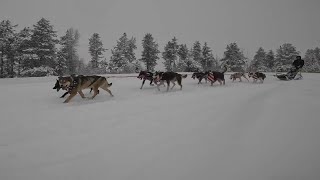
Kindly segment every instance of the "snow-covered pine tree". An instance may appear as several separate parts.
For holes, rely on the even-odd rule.
[[[76,73],[76,71],[77,65],[79,61],[79,57],[77,53],[77,48],[80,36],[78,30],[74,30],[73,28],[69,28],[64,36],[61,37],[60,42],[61,47],[58,59],[60,66],[59,64],[59,68],[66,66],[67,68],[62,71],[66,73],[68,74],[72,74]],[[60,74],[62,69],[59,69],[59,72]],[[61,62],[65,60],[66,62],[63,63]]]
[[[95,33],[90,37],[89,42],[89,52],[91,56],[91,62],[90,60],[91,66],[94,70],[95,69],[99,68],[100,60],[102,57],[103,59],[103,53],[107,49],[103,48],[103,44],[101,38],[100,40],[100,35],[97,33]]]
[[[123,71],[124,66],[127,64],[126,60],[119,50],[118,49],[115,49],[111,50],[112,57],[111,55],[110,61],[108,67],[108,69],[111,71],[109,72],[116,73],[122,73]]]
[[[41,67],[46,68],[55,68],[56,62],[55,64],[56,48],[56,44],[58,43],[56,31],[53,30],[53,25],[50,24],[49,20],[45,19],[46,18],[41,18],[33,27],[30,43],[32,47],[31,47],[36,57],[33,58],[33,63],[31,68],[43,66]]]
[[[288,71],[288,70],[291,66],[292,63],[295,59],[300,53],[300,52],[296,50],[296,47],[289,43],[284,43],[283,45],[279,47],[280,48],[276,50],[276,55],[275,62],[276,70],[281,72],[282,71]]]
[[[183,45],[179,45],[179,48],[177,53],[179,58],[177,66],[177,71],[184,72],[194,72],[200,69],[200,67],[197,62],[195,62],[192,56],[192,51],[188,49],[186,44],[181,44]]]
[[[85,63],[83,58],[80,58],[80,59],[77,66],[77,70],[78,74],[87,74],[88,72],[87,71],[87,67],[86,63]]]
[[[10,76],[11,77],[15,76],[14,75],[14,71],[13,71],[15,60],[15,53],[16,49],[15,46],[16,38],[15,27],[18,25],[12,25],[11,21],[7,20],[3,20],[0,24],[0,76],[1,78]]]
[[[57,59],[55,71],[56,71],[57,75],[61,76],[65,73],[68,68],[67,65],[67,61],[66,57],[68,57],[67,53],[65,53],[61,48],[57,53]]]
[[[134,63],[136,61],[135,52],[134,52],[137,48],[136,44],[136,40],[133,36],[132,38],[128,40],[125,53],[125,56],[129,63]]]
[[[271,50],[270,49],[266,55],[266,65],[269,72],[271,72],[275,71],[275,56],[273,51]]]
[[[137,47],[136,46],[136,39],[132,37],[131,39],[128,39],[126,33],[124,33],[117,42],[117,44],[111,51],[112,55],[110,59],[109,68],[108,68],[111,72],[124,73],[128,73],[135,72],[136,67],[135,67],[137,64],[135,55],[134,51]]]
[[[308,49],[305,54],[304,61],[305,59],[305,65],[303,69],[307,72],[320,72],[320,66],[319,61],[316,56],[316,53],[314,49]]]
[[[126,33],[124,33],[117,42],[117,44],[111,51],[112,57],[111,55],[110,62],[108,68],[110,71],[111,72],[115,72],[119,73],[123,72],[124,66],[129,63],[125,56],[125,53],[128,40]]]
[[[100,69],[99,67],[99,72],[97,73],[101,74],[105,74],[107,72],[108,64],[107,60],[105,57],[104,59],[100,61],[100,66],[99,64]]]
[[[174,37],[171,41],[170,40],[164,48],[164,53],[163,51],[162,56],[164,60],[165,69],[168,71],[176,71],[177,51],[178,52],[179,45],[177,43],[177,39]]]
[[[187,65],[188,69],[187,72],[198,72],[202,71],[202,69],[200,63],[199,63],[196,61],[195,61],[193,57],[194,57],[193,54],[193,49],[190,49],[188,54],[188,58]]]
[[[16,59],[17,53],[17,51],[19,44],[18,34],[14,31],[16,30],[14,28],[13,31],[11,35],[8,39],[8,42],[6,46],[6,56],[7,60],[6,64],[5,68],[6,66],[7,77],[8,77],[12,78],[16,76],[15,67],[16,67],[16,63],[17,57]],[[16,25],[12,27],[16,27],[18,25]]]
[[[258,71],[265,71],[263,72],[267,71],[266,58],[266,53],[265,51],[261,46],[257,51],[255,55],[254,56],[253,61],[251,63],[251,70]]]
[[[199,41],[196,41],[193,45],[191,52],[193,60],[196,64],[197,67],[202,69],[203,71],[201,62],[202,60],[202,52],[201,45]]]
[[[153,37],[152,34],[148,33],[143,37],[142,44],[143,49],[140,61],[143,62],[148,72],[149,71],[154,71],[154,69],[157,64],[157,60],[159,59],[158,55],[160,52],[158,49],[158,44],[155,42]]]
[[[188,57],[189,51],[186,44],[183,44],[179,45],[179,50],[178,48],[177,54],[179,58],[177,65],[177,71],[184,72],[182,71],[186,71],[189,68],[191,64],[188,63],[189,59]]]
[[[319,65],[320,65],[320,48],[318,47],[317,46],[314,50],[315,57]]]
[[[210,70],[212,65],[213,65],[213,62],[210,62],[214,60],[214,58],[212,54],[212,51],[209,46],[208,48],[207,42],[205,42],[202,48],[202,52],[201,59],[200,63],[203,70],[205,71]]]
[[[16,54],[17,52],[16,60],[17,58],[17,65],[16,69],[17,73],[17,76],[20,77],[23,70],[27,70],[26,66],[27,67],[28,67],[32,66],[29,64],[32,59],[32,52],[30,43],[31,37],[31,30],[29,27],[25,27],[18,33],[17,37],[18,41],[17,43],[18,45],[17,50]]]
[[[218,71],[220,67],[219,66],[218,60],[214,57],[213,53],[212,52],[209,54],[208,63],[208,69],[206,70],[211,70]]]
[[[228,45],[227,44],[226,50],[224,53],[224,58],[221,59],[222,65],[227,65],[231,71],[237,72],[242,71],[240,72],[244,71],[245,67],[245,59],[243,52],[241,51],[240,50],[237,44],[235,42]]]

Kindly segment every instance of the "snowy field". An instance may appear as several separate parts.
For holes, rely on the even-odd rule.
[[[141,81],[135,77],[127,78],[110,78],[109,82],[113,83],[111,90],[116,97],[111,97],[102,89],[95,100],[83,99],[78,95],[68,104],[63,104],[63,99],[59,98],[64,92],[52,90],[56,77],[34,78],[0,79],[0,180],[281,180],[320,180],[320,74],[303,74],[305,79],[294,81],[280,81],[269,75],[264,84],[254,84],[250,82],[232,82],[228,78],[225,86],[221,87],[217,84],[212,87],[207,84],[200,85],[189,76],[183,80],[183,91],[176,87],[173,91],[165,92],[166,88],[162,87],[160,92],[146,82],[144,89],[140,90]],[[84,90],[85,94],[89,96],[89,90]]]

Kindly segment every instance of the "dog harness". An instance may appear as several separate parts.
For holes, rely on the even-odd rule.
[[[75,78],[74,80],[71,76],[72,80],[72,84],[68,87],[68,91],[69,93],[79,84],[78,80],[79,82],[79,78]]]
[[[210,72],[208,74],[208,80],[212,82],[214,82],[215,79],[213,74],[214,73]]]

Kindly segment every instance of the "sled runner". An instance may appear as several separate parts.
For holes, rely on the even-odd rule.
[[[288,73],[284,74],[280,74],[276,73],[277,74],[273,76],[277,77],[280,80],[286,80],[284,81],[295,80],[299,80],[303,78],[300,71],[298,71],[300,70],[294,67],[292,67]]]

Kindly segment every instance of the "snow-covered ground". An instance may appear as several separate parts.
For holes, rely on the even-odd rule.
[[[295,81],[280,81],[269,75],[264,84],[255,84],[251,82],[233,83],[228,79],[224,87],[216,85],[212,87],[207,84],[199,85],[189,76],[183,80],[183,91],[176,89],[167,93],[163,86],[160,92],[146,82],[144,89],[140,90],[141,81],[136,78],[109,78],[114,85],[110,88],[116,97],[110,97],[104,90],[93,100],[82,100],[78,94],[69,104],[63,104],[63,99],[59,98],[63,93],[52,89],[56,77],[34,78],[0,79],[0,180],[214,180],[291,180],[295,179],[320,180],[320,74],[304,74],[304,79]],[[85,90],[85,94],[89,97],[89,90]]]

